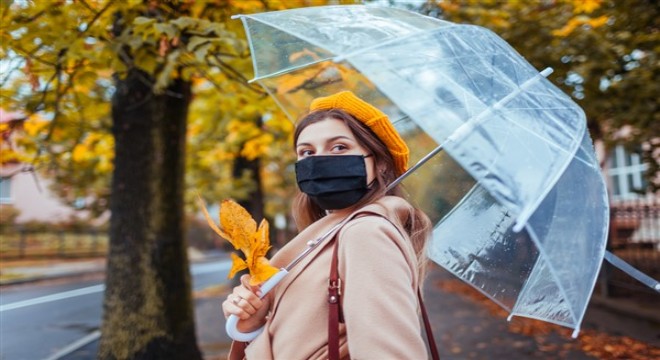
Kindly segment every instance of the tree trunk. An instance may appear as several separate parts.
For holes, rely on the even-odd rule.
[[[155,95],[149,84],[149,76],[137,70],[131,70],[125,79],[118,80],[112,108],[113,130],[115,141],[115,168],[112,181],[110,235],[101,343],[98,356],[102,359],[202,359],[196,341],[191,283],[184,235],[183,202],[184,156],[187,111],[191,96],[189,83],[178,81],[168,88],[168,93],[181,96]]]

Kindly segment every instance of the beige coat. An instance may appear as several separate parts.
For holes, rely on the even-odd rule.
[[[388,196],[353,213],[354,218],[342,228],[332,241],[327,240],[311,253],[289,273],[273,291],[270,316],[264,330],[245,350],[246,358],[262,360],[327,359],[327,332],[328,316],[327,287],[334,240],[339,239],[339,275],[343,282],[342,291],[342,308],[346,325],[340,323],[340,352],[342,358],[363,359],[427,359],[427,354],[418,316],[416,257],[411,244],[393,224],[401,230],[402,225],[411,214],[412,207],[402,198]],[[284,267],[306,247],[307,241],[317,238],[343,219],[339,216],[331,214],[306,228],[277,253],[271,261],[275,266]],[[240,358],[240,348],[235,345],[229,358]]]

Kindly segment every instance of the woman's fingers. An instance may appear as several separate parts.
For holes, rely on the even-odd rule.
[[[254,293],[259,297],[261,297],[260,285],[250,285],[250,280],[251,278],[249,274],[245,274],[241,276],[240,281],[244,288],[251,290]]]
[[[241,285],[234,288],[232,292],[222,304],[223,312],[225,316],[236,315],[239,319],[244,320],[250,319],[253,315],[257,314],[257,319],[261,322],[263,317],[267,314],[269,304],[268,299],[260,299],[261,293],[260,286],[253,286],[249,284],[250,280],[250,276],[246,274],[240,277]]]
[[[226,318],[230,315],[235,315],[242,319],[246,319],[255,314],[258,310],[251,305],[247,301],[232,294],[222,303],[223,311]]]
[[[249,277],[246,279],[240,279],[246,281],[243,285],[235,287],[232,292],[223,303],[223,312],[225,316],[236,315],[242,319],[246,319],[258,312],[265,304],[253,291],[253,290],[244,285],[249,283]]]

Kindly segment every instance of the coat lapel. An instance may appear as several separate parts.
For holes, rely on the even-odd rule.
[[[289,272],[275,289],[273,306],[271,310],[274,315],[281,299],[293,282],[323,250],[325,248],[332,243],[334,238],[341,227],[337,227],[323,241],[296,265]],[[309,229],[311,231],[303,231],[293,240],[297,243],[301,242],[305,244],[310,240],[314,240],[327,233],[336,225],[340,223],[344,219],[340,217],[329,217],[319,226]],[[290,262],[304,250],[307,246],[295,246],[294,250],[284,256],[286,259],[287,264],[277,264],[285,266]],[[350,214],[349,218],[353,218],[355,214]]]

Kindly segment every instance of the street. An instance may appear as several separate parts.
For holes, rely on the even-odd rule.
[[[101,323],[103,294],[103,279],[89,280],[57,281],[16,286],[9,288],[3,288],[0,294],[0,335],[1,349],[0,358],[6,360],[61,359],[62,350],[85,339],[92,344],[98,337],[98,331]],[[231,262],[225,259],[192,265],[193,287],[195,291],[225,282]],[[195,306],[210,306],[202,299]]]

